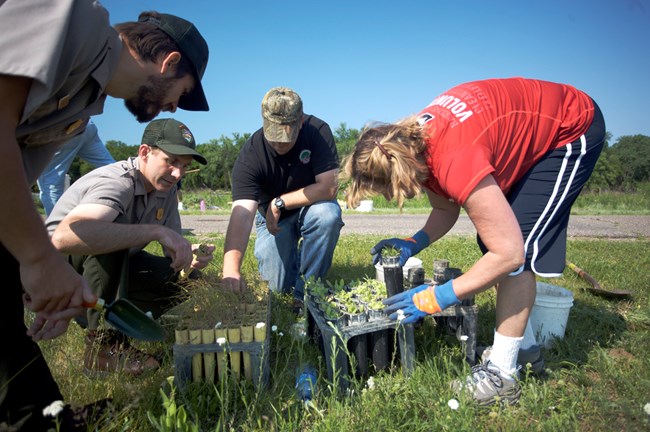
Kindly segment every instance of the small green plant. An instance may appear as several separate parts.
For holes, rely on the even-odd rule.
[[[326,319],[331,320],[336,320],[340,315],[340,310],[330,303],[325,303],[323,307],[323,312]]]
[[[352,292],[355,293],[358,298],[367,303],[377,300],[381,301],[385,296],[386,289],[384,284],[386,283],[367,277],[360,281],[355,281],[352,285]]]
[[[320,279],[316,279],[311,275],[305,282],[305,289],[307,293],[315,299],[324,299],[328,296],[329,289]]]
[[[339,293],[344,292],[346,287],[345,283],[343,279],[339,279],[332,283],[328,281],[328,285],[330,286],[330,291],[335,294]]]
[[[350,301],[344,304],[344,305],[348,314],[353,315],[358,314],[363,312],[363,309],[361,305],[355,301]]]
[[[165,393],[163,389],[159,389],[162,398],[165,411],[159,418],[155,418],[151,412],[147,412],[147,416],[152,426],[159,432],[199,432],[198,426],[189,420],[188,422],[187,413],[183,405],[177,406],[175,399],[176,393],[176,389],[173,382],[174,377],[170,375],[167,380],[171,388],[169,396]]]
[[[350,291],[341,291],[337,293],[336,294],[336,298],[343,303],[347,303],[352,301],[354,298],[354,293]]]
[[[368,308],[371,310],[383,310],[385,306],[380,298],[376,298],[368,302]]]
[[[383,259],[384,258],[393,257],[397,257],[401,254],[401,249],[393,246],[387,246],[383,248],[381,254]]]

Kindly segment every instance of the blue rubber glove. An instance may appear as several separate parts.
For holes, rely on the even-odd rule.
[[[461,303],[453,291],[453,282],[451,280],[439,286],[433,286],[425,284],[387,298],[382,302],[387,305],[384,311],[391,320],[397,320],[400,314],[397,312],[401,310],[404,317],[400,322],[404,324],[410,324],[418,321],[425,316],[439,312],[453,305]]]
[[[414,295],[431,287],[430,285],[424,284],[408,290],[394,295],[382,301],[385,306],[384,311],[391,320],[398,320],[398,310],[402,311],[405,318],[400,322],[404,324],[409,324],[417,322],[422,318],[428,315],[427,313],[419,310],[413,302],[413,297]]]
[[[400,249],[400,265],[404,266],[406,262],[410,257],[415,255],[428,246],[430,243],[428,236],[422,229],[411,237],[405,239],[393,238],[382,240],[375,245],[370,251],[373,256],[373,265],[375,265],[381,261],[381,253],[384,248],[389,247]]]

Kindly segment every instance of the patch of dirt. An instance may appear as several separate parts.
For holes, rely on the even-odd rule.
[[[613,348],[608,351],[608,355],[615,360],[621,360],[632,361],[635,359],[634,355],[633,355],[625,350],[620,348]]]

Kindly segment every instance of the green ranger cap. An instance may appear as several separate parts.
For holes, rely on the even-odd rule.
[[[186,125],[174,119],[157,119],[149,123],[144,131],[141,143],[157,147],[170,154],[175,155],[190,155],[201,164],[206,165],[208,160],[195,150],[196,144],[193,135]]]

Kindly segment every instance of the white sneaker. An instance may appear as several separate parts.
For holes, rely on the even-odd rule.
[[[519,400],[521,393],[521,389],[515,377],[504,375],[498,367],[494,365],[489,361],[472,366],[472,373],[463,380],[454,380],[451,384],[452,388],[457,392],[469,392],[474,400],[481,406],[486,406],[491,405],[497,402],[503,402],[509,405],[513,405]]]

